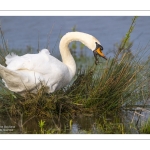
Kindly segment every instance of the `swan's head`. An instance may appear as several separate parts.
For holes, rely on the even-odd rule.
[[[99,56],[107,60],[107,59],[103,52],[101,51],[103,51],[103,47],[101,46],[102,45],[97,42],[95,42],[96,47],[95,48],[93,51],[93,52],[95,59],[95,61],[96,65],[98,63],[98,59],[97,56]]]
[[[93,51],[95,59],[96,59],[96,64],[98,63],[98,59],[97,56],[101,56],[102,58],[107,59],[103,53],[103,51],[102,53],[103,48],[100,42],[93,36],[89,34],[81,32],[77,32],[78,31],[74,32],[69,32],[65,34],[62,38],[60,42],[60,52],[63,53],[64,47],[64,46],[68,46],[70,42],[75,41],[79,41],[81,42],[91,50]]]
[[[93,51],[94,56],[96,60],[96,65],[98,63],[98,59],[97,56],[99,56],[107,60],[107,59],[102,51],[103,51],[103,48],[100,42],[93,36],[89,34],[84,33],[80,33],[80,38],[85,40],[82,40],[82,43],[87,46],[87,47]]]

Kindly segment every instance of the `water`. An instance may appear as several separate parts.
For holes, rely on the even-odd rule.
[[[121,134],[121,130],[117,127],[123,125],[124,127],[123,131],[126,133],[134,134],[138,134],[139,132],[137,126],[132,125],[137,123],[138,117],[140,117],[140,120],[138,124],[139,128],[143,123],[146,123],[147,119],[145,118],[146,112],[146,111],[141,114],[141,116],[133,111],[129,111],[128,113],[123,111],[121,115],[120,113],[116,116],[107,116],[107,118],[104,117],[104,119],[99,116],[101,116],[100,114],[94,115],[85,116],[84,114],[80,114],[69,119],[73,120],[72,121],[70,125],[70,120],[66,119],[67,118],[62,118],[60,122],[56,119],[56,120],[51,119],[53,118],[42,118],[38,117],[32,118],[30,117],[22,120],[23,122],[23,127],[22,129],[20,124],[21,122],[19,115],[10,119],[8,116],[0,115],[0,134],[16,134],[20,133],[25,134],[40,134],[42,133],[40,128],[39,125],[40,120],[45,121],[45,123],[43,127],[44,133],[50,134],[48,133],[56,134],[54,133],[73,134],[105,134],[110,133]],[[150,112],[147,112],[149,116]],[[139,113],[138,110],[137,113]]]
[[[76,26],[77,31],[85,32],[91,34],[100,40],[101,43],[104,48],[104,53],[106,53],[108,58],[112,54],[107,54],[114,48],[114,44],[119,42],[127,32],[132,21],[133,16],[39,16],[0,16],[0,22],[10,49],[19,49],[24,50],[28,46],[30,46],[36,51],[38,47],[38,35],[40,40],[40,49],[45,48],[47,44],[47,40],[51,30],[53,31],[50,36],[49,45],[51,52],[55,46],[55,51],[54,55],[59,53],[59,37],[72,30],[73,27]],[[134,41],[133,50],[135,52],[141,47],[145,47],[150,40],[150,16],[142,16],[137,19],[135,27],[133,32],[131,36],[131,41]],[[91,55],[90,51],[87,51],[88,54]],[[146,54],[149,55],[150,53]]]

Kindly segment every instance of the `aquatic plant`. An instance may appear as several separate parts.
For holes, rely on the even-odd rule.
[[[148,120],[144,123],[142,124],[140,130],[140,134],[150,134],[150,118],[148,118]]]

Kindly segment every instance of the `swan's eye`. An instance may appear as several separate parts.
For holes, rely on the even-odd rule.
[[[95,50],[99,48],[101,49],[99,50],[103,50],[103,47],[99,44],[96,42],[95,41],[96,46]]]
[[[100,44],[99,46],[102,51],[103,49],[103,48]]]

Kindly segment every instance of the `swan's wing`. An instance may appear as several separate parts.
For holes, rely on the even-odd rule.
[[[57,89],[62,87],[68,83],[68,79],[70,82],[69,75],[69,74],[67,66],[57,59],[55,57],[51,56],[48,50],[43,50],[37,54],[28,54],[21,56],[13,55],[9,56],[11,55],[6,56],[7,64],[8,64],[7,68],[6,68],[2,66],[0,68],[0,75],[4,80],[6,83],[7,87],[11,90],[16,92],[20,92],[25,90],[25,86],[29,88],[26,89],[33,89],[39,85],[40,87],[41,82],[48,87],[49,87],[49,92],[53,92],[57,87]]]
[[[27,59],[24,58],[25,54],[24,56],[19,56],[13,53],[8,54],[6,57],[5,56],[7,68],[14,71],[21,69],[23,69],[23,64],[27,62],[28,62],[29,58]]]
[[[2,79],[5,84],[6,87],[10,90],[16,92],[21,92],[26,90],[29,89],[29,90],[33,88],[34,86],[35,88],[35,82],[34,85],[32,81],[31,83],[31,79],[33,78],[34,78],[33,73],[32,75],[33,77],[31,78],[31,76],[30,72],[28,77],[26,74],[20,74],[14,71],[12,71],[1,65],[0,66],[0,75]]]
[[[64,72],[64,68],[66,71],[66,66],[60,61],[56,58],[51,55],[47,49],[44,49],[37,54],[28,54],[21,56],[14,55],[16,54],[6,56],[7,66],[8,69],[15,71],[20,71],[22,70],[31,71],[42,74],[43,75],[49,74],[49,77],[52,78],[57,76],[63,72]],[[52,75],[52,76],[50,75],[51,73]]]
[[[50,56],[50,52],[46,49],[44,49],[37,54],[27,54],[22,56],[18,56],[13,53],[8,55],[5,57],[7,66],[8,69],[16,71],[19,70],[27,70],[34,71],[38,72],[38,68],[40,70],[41,65],[44,64],[48,63],[50,60],[52,56]]]
[[[11,53],[9,54],[5,57],[6,61],[7,66],[8,65],[14,60],[18,58],[20,56],[15,55],[17,54]]]

